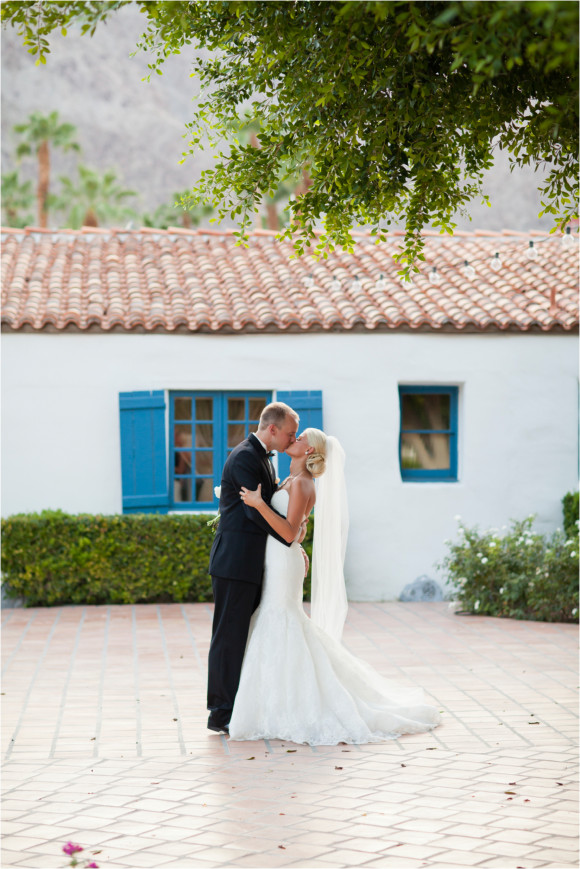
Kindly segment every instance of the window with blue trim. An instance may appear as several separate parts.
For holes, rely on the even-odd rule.
[[[220,483],[222,468],[231,450],[251,433],[257,430],[261,412],[271,400],[271,392],[202,392],[180,391],[169,393],[169,432],[170,508],[213,508],[217,506],[213,488]]]
[[[400,421],[399,456],[401,478],[405,481],[457,481],[458,402],[458,386],[418,386],[406,385],[399,387]]]

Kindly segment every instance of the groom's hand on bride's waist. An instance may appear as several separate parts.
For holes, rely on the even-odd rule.
[[[306,535],[307,531],[307,522],[303,521],[300,526],[299,532],[296,538],[297,542],[300,544],[302,543]]]
[[[304,575],[305,579],[308,574],[309,566],[309,559],[307,554],[305,550],[301,547],[300,548],[304,559],[305,567],[305,571]]]

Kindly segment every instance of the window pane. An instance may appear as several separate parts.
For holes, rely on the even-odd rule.
[[[190,477],[189,479],[184,479],[174,480],[174,502],[192,502],[192,481]]]
[[[213,447],[213,424],[196,424],[196,447]]]
[[[209,398],[196,398],[196,420],[213,420],[213,399]]]
[[[204,451],[202,452],[196,452],[195,466],[196,474],[213,474],[213,453]]]
[[[237,424],[231,425],[231,423],[228,427],[228,447],[234,447],[238,445],[245,437],[245,428],[243,424]]]
[[[189,398],[175,398],[174,406],[175,420],[191,420],[192,408],[192,400]]]
[[[241,398],[228,398],[228,420],[245,420],[245,399]]]
[[[437,430],[448,429],[450,425],[450,396],[446,394],[402,394],[402,429],[433,429]]]
[[[174,461],[174,473],[177,475],[187,475],[191,474],[192,460],[192,454],[188,451],[176,451]]]
[[[403,433],[401,437],[401,468],[406,469],[425,469],[432,470],[450,469],[450,436],[443,434],[433,434]]]
[[[249,419],[254,420],[259,420],[261,414],[266,405],[266,400],[263,398],[250,398],[249,403]]]
[[[174,442],[176,447],[191,447],[192,443],[192,429],[191,425],[178,424],[174,426]]]
[[[210,479],[196,479],[195,483],[196,487],[196,501],[201,502],[213,502],[214,498],[213,485],[213,481]]]

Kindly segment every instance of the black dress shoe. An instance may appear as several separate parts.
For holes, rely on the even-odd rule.
[[[225,724],[221,725],[211,720],[210,717],[207,724],[207,728],[214,732],[221,733],[226,732],[224,733],[229,733],[229,724]]]

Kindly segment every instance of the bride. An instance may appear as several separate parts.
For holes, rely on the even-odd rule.
[[[422,689],[405,688],[386,680],[370,666],[350,653],[340,642],[347,609],[343,569],[348,524],[343,451],[337,439],[309,427],[285,450],[291,458],[290,475],[272,497],[273,510],[262,500],[260,486],[254,492],[242,487],[239,495],[246,504],[256,509],[279,535],[292,544],[288,548],[273,537],[268,537],[261,602],[252,618],[238,690],[229,727],[231,740],[280,739],[313,745],[358,744],[384,741],[408,733],[426,732],[439,724],[439,712],[424,702]],[[296,539],[302,522],[308,517],[317,501],[314,534],[311,619],[302,607],[304,566],[303,553]]]

